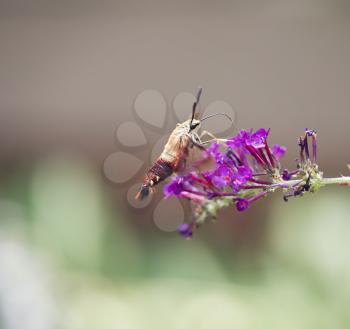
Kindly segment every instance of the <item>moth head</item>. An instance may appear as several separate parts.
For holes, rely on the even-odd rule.
[[[190,121],[189,131],[191,131],[197,128],[199,128],[199,127],[201,123],[201,121],[197,119],[194,118],[194,119]]]

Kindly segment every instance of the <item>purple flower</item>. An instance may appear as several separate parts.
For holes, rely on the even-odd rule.
[[[290,171],[287,169],[283,169],[282,174],[283,181],[284,180],[289,180],[293,177],[292,176],[300,172],[302,170],[298,169],[295,170],[291,171]]]
[[[270,131],[263,128],[259,128],[255,133],[253,133],[247,141],[247,145],[250,145],[254,147],[255,148],[261,148],[265,147],[266,140],[268,136],[269,132]]]
[[[219,151],[220,153],[220,147],[219,143],[215,142],[213,142],[205,151],[207,154],[215,157],[215,156]]]
[[[165,185],[163,190],[164,192],[165,198],[169,198],[172,195],[178,196],[183,191],[184,185],[184,177],[178,176],[174,176],[176,177],[172,178],[171,182],[166,185]]]
[[[292,176],[290,172],[286,169],[284,169],[282,173],[282,176],[283,180],[290,180],[291,176]]]
[[[220,174],[216,171],[213,172],[207,175],[207,178],[209,178],[211,183],[216,187],[220,189],[228,185],[230,180],[228,177]]]
[[[217,175],[222,176],[226,176],[231,177],[233,175],[233,171],[226,165],[219,165],[215,172],[216,172]]]
[[[251,133],[245,130],[240,130],[236,136],[232,138],[227,140],[226,143],[229,146],[233,148],[240,148],[246,144],[247,140],[251,138]]]
[[[237,198],[236,201],[236,207],[238,211],[243,211],[249,208],[250,204],[264,197],[269,192],[265,191],[260,191],[262,192],[259,192],[247,199],[243,198]]]
[[[228,181],[225,177],[221,176],[217,176],[213,175],[211,179],[212,184],[216,187],[218,188],[222,188],[228,185]]]
[[[187,224],[188,223],[185,223],[181,224],[178,228],[178,232],[185,237],[192,237],[193,233],[191,225]]]
[[[243,198],[240,198],[236,200],[236,209],[241,212],[242,211],[246,210],[249,206],[249,204],[248,200],[247,200]]]
[[[234,173],[230,167],[225,164],[219,164],[217,168],[214,170],[210,172],[203,173],[203,174],[215,187],[219,188],[223,188],[229,185],[234,177]]]
[[[186,198],[199,205],[205,207],[206,201],[219,197],[232,197],[235,202],[238,211],[243,211],[249,207],[252,202],[264,196],[267,192],[266,188],[273,183],[271,175],[279,170],[279,164],[276,168],[275,160],[279,160],[284,154],[287,148],[277,144],[270,149],[268,145],[267,140],[269,133],[269,129],[261,128],[255,131],[240,130],[237,135],[226,141],[226,148],[217,142],[213,142],[204,152],[205,156],[209,156],[215,160],[216,165],[214,169],[205,172],[197,171],[189,172],[184,175],[174,177],[164,188],[164,193],[166,198],[174,195],[179,198]],[[179,229],[180,233],[186,236],[191,236],[193,227],[185,223]],[[284,180],[290,179],[292,173],[286,172],[282,172]],[[250,190],[250,198],[244,198],[246,190]]]
[[[311,137],[316,134],[316,131],[312,129],[305,128],[304,130],[306,134],[310,137]]]
[[[312,159],[314,163],[316,163],[317,153],[317,135],[316,130],[305,128],[305,136],[304,141],[305,151],[308,158],[308,148],[307,137],[311,137],[312,139]]]
[[[210,156],[214,158],[217,163],[222,163],[223,161],[223,155],[220,150],[220,144],[216,142],[214,142],[204,151],[206,156]]]
[[[282,157],[283,157],[286,151],[286,147],[282,146],[278,144],[276,144],[272,146],[272,153],[277,160],[278,160]]]
[[[246,183],[249,179],[251,179],[253,174],[252,170],[249,166],[245,165],[243,165],[239,167],[237,172],[236,181],[242,184]]]

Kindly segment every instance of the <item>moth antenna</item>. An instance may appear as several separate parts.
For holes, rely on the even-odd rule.
[[[233,120],[228,114],[224,113],[214,113],[216,114],[209,115],[205,117],[200,120],[201,122],[212,117],[218,116],[220,115],[224,116],[230,120],[232,123],[233,121]]]
[[[194,119],[195,114],[198,103],[199,103],[203,88],[201,87],[199,87],[196,98],[196,100],[193,104],[192,110],[192,114],[191,118],[190,125],[191,126]]]
[[[200,86],[198,90],[196,98],[196,102],[199,103],[200,98],[203,90],[204,89]]]

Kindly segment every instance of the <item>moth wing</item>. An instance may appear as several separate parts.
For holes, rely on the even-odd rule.
[[[203,149],[198,147],[195,145],[192,146],[194,147],[190,147],[186,165],[187,166],[186,170],[191,171],[195,170],[201,172],[213,170],[215,167],[215,160],[212,156],[207,155]]]

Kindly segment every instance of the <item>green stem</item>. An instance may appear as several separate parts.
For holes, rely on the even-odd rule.
[[[323,178],[321,181],[322,183],[326,185],[335,184],[349,184],[350,186],[350,177],[342,176],[343,177],[327,178]]]
[[[328,178],[324,178],[320,179],[321,184],[325,185],[338,184],[349,184],[350,186],[350,177],[344,176],[340,177]],[[302,179],[300,180],[295,180],[283,181],[283,185],[285,186],[289,186],[291,187],[297,185],[303,181]]]

